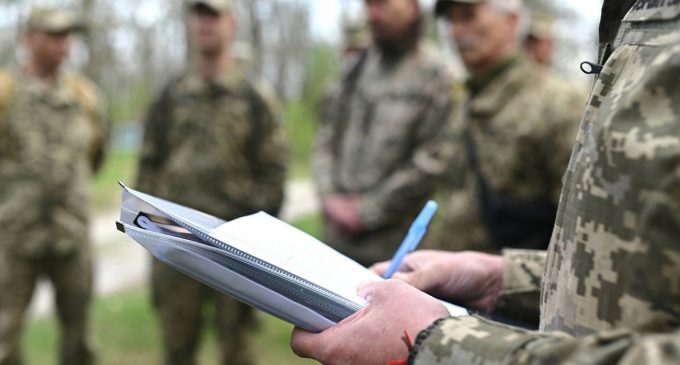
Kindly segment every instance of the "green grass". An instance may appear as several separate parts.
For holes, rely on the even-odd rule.
[[[320,238],[321,236],[323,225],[323,217],[319,214],[312,214],[307,216],[303,217],[291,222],[292,225],[305,232],[315,237]]]
[[[95,300],[92,309],[93,332],[98,349],[99,365],[144,365],[161,363],[161,351],[159,326],[149,300],[149,294],[146,287],[133,289]],[[310,365],[316,362],[297,358],[290,349],[289,344],[292,325],[260,312],[261,325],[258,330],[253,332],[253,343],[258,365],[273,364]],[[58,330],[55,318],[39,318],[28,323],[23,339],[25,360],[32,365],[47,365],[56,364],[58,341]],[[202,365],[218,365],[218,353],[213,329],[209,328],[204,331],[202,345],[198,357]],[[322,221],[320,215],[316,214],[296,220],[293,225],[315,236],[319,237]]]
[[[150,306],[148,291],[138,288],[94,301],[92,314],[93,330],[98,351],[99,365],[132,365],[161,364],[161,357],[159,328],[155,315]],[[258,364],[272,364],[309,365],[315,362],[297,358],[290,349],[289,342],[292,326],[269,315],[261,314],[261,325],[259,330],[253,333],[253,344]],[[52,317],[31,321],[24,335],[24,353],[27,364],[38,365],[56,365],[58,341],[58,333],[56,321]],[[214,331],[209,327],[202,336],[204,340],[199,354],[200,364],[218,365],[218,352],[216,347]]]
[[[120,203],[120,188],[117,182],[121,181],[129,185],[134,184],[134,176],[138,161],[137,153],[128,151],[112,150],[107,157],[104,165],[97,175],[91,187],[91,207],[96,211],[115,209]]]
[[[308,103],[296,102],[292,102],[288,104],[285,112],[286,128],[289,141],[291,156],[291,163],[289,172],[289,176],[294,179],[301,179],[310,177],[310,158],[316,132],[317,120],[316,112],[314,107]]]

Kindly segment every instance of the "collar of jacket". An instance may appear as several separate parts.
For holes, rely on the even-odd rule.
[[[623,19],[630,9],[638,0],[605,0],[602,7],[599,29],[599,57],[600,63],[605,63],[612,51],[612,44],[613,44],[621,24],[621,20]]]
[[[471,78],[466,81],[466,85],[470,95],[473,96],[478,94],[481,92],[489,85],[498,78],[500,77],[514,65],[518,62],[519,56],[517,55],[513,55],[504,61],[500,63],[494,68],[490,71],[484,75],[479,77]]]
[[[193,70],[189,71],[181,89],[183,94],[192,95],[199,95],[208,91],[213,91],[219,93],[224,93],[235,92],[241,89],[245,79],[245,75],[235,66],[229,70],[224,72],[213,80],[206,80],[195,71]]]
[[[46,101],[56,107],[75,104],[76,100],[74,92],[66,85],[65,74],[63,71],[58,71],[53,84],[48,83],[28,74],[22,68],[18,68],[14,73],[21,79],[17,83],[23,85],[27,93]]]
[[[519,55],[504,63],[502,68],[495,71],[494,77],[487,79],[483,88],[476,93],[470,94],[467,105],[468,114],[483,118],[489,118],[494,115],[508,103],[510,99],[516,96],[528,83],[532,83],[536,76],[544,71],[538,69],[524,56]]]

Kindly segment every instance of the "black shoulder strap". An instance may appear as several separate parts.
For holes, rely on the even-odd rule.
[[[350,93],[355,86],[360,76],[364,66],[368,58],[369,49],[365,49],[360,52],[354,64],[350,70],[344,76],[343,81],[345,88],[343,89],[350,91]]]
[[[605,0],[602,7],[599,29],[599,63],[604,65],[613,51],[613,44],[621,24],[621,20],[623,19],[630,9],[638,0]]]
[[[369,53],[369,49],[365,49],[359,54],[354,64],[348,72],[343,75],[341,89],[334,109],[335,113],[335,125],[331,126],[337,134],[341,134],[344,130],[343,126],[348,117],[345,113],[349,108],[348,107],[349,100],[356,89],[357,84],[368,58]],[[336,142],[330,148],[337,153],[339,147]],[[336,137],[335,141],[339,141],[341,139]]]

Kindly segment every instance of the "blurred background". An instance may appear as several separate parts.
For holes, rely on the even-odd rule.
[[[0,64],[8,67],[26,56],[18,41],[21,25],[33,5],[64,5],[81,11],[87,20],[89,31],[79,37],[69,62],[69,68],[81,70],[99,84],[108,100],[113,127],[112,149],[104,169],[98,176],[92,188],[92,238],[97,250],[96,302],[93,311],[96,340],[99,347],[101,364],[160,364],[160,342],[157,323],[149,304],[146,280],[149,260],[141,248],[114,228],[120,197],[116,181],[133,182],[141,136],[140,120],[150,100],[168,80],[169,76],[182,69],[186,63],[184,9],[182,0],[74,0],[52,1],[28,0],[0,0]],[[283,218],[313,235],[319,235],[321,221],[315,196],[309,177],[309,156],[317,125],[317,108],[327,84],[336,74],[342,49],[344,25],[363,21],[363,0],[239,0],[237,11],[240,32],[233,53],[252,67],[253,72],[273,86],[285,111],[285,122],[292,148],[291,167]],[[595,60],[598,22],[601,0],[574,0],[570,1],[526,0],[533,9],[546,9],[557,15],[554,31],[558,41],[554,67],[557,72],[576,85],[587,88],[591,79],[579,71],[578,64],[584,60]],[[33,299],[30,322],[24,336],[26,362],[33,365],[56,363],[58,328],[52,317],[52,293],[47,285],[41,285]],[[303,364],[308,362],[295,358],[288,346],[291,326],[262,314],[262,324],[256,331],[256,346],[268,349],[259,353],[261,364]],[[447,52],[457,76],[463,79],[465,75],[453,51],[445,24],[439,24],[430,16],[427,33],[429,38]],[[211,330],[203,334],[209,338],[201,352],[201,364],[217,364]],[[433,0],[420,0],[427,14],[432,14]]]

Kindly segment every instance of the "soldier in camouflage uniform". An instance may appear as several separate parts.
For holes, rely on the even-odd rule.
[[[29,303],[37,281],[41,277],[49,278],[55,289],[57,314],[62,330],[60,363],[65,365],[92,364],[95,357],[89,335],[89,308],[92,290],[92,254],[88,239],[88,192],[91,175],[102,165],[106,126],[102,102],[94,85],[82,76],[66,73],[61,67],[70,50],[71,34],[77,27],[76,16],[62,9],[38,8],[32,11],[27,22],[24,38],[29,57],[25,65],[0,72],[0,344],[0,365],[22,364],[19,344],[24,313]]]
[[[313,172],[323,205],[326,221],[324,232],[325,242],[365,265],[388,258],[402,239],[410,223],[426,200],[433,192],[449,161],[450,124],[454,108],[452,77],[441,55],[420,38],[421,14],[417,0],[366,1],[369,26],[375,43],[357,58],[356,62],[342,77],[341,83],[324,106],[322,125],[317,138],[313,159]]]
[[[270,93],[253,81],[238,67],[229,54],[229,45],[235,33],[231,0],[188,1],[189,33],[194,44],[193,67],[170,83],[151,107],[146,122],[144,142],[137,186],[141,190],[228,220],[263,210],[276,215],[282,203],[287,160],[287,147],[279,112]],[[214,315],[223,364],[253,364],[253,356],[248,345],[248,333],[255,324],[252,308],[222,294],[154,260],[152,271],[153,300],[160,318],[163,336],[165,364],[187,365],[195,363],[195,354],[204,318],[206,304],[214,303]]]
[[[521,1],[469,0],[457,3],[452,24],[453,36],[470,76],[467,82],[468,97],[464,125],[457,129],[457,151],[450,168],[447,181],[440,193],[442,212],[434,225],[426,247],[456,251],[467,250],[496,251],[506,246],[545,250],[551,234],[561,187],[561,179],[569,159],[585,97],[547,70],[539,68],[520,52],[519,20],[522,15]],[[446,8],[440,6],[437,14],[444,15]]]
[[[488,309],[513,302],[527,305],[540,294],[541,330],[529,331],[499,324],[477,316],[446,318],[444,309],[436,301],[396,280],[365,286],[359,291],[372,302],[366,309],[340,325],[316,335],[297,330],[292,345],[299,354],[314,357],[328,364],[383,364],[391,358],[406,358],[407,351],[399,341],[399,333],[406,330],[412,335],[420,331],[405,363],[412,364],[680,364],[680,263],[678,194],[680,141],[680,1],[605,0],[600,25],[600,71],[584,114],[565,180],[553,237],[547,255],[538,251],[506,251],[502,257],[476,253],[417,252],[407,258],[400,277],[433,294],[458,300],[469,306]],[[533,309],[539,311],[539,300],[534,300]],[[374,268],[382,273],[386,263]]]

